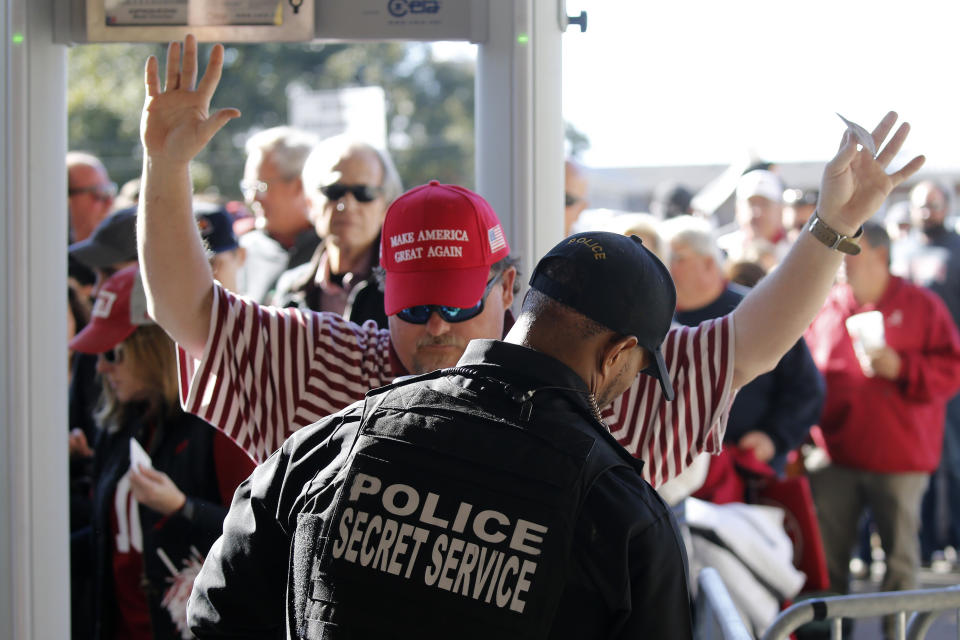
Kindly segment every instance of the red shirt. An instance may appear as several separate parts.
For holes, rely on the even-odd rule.
[[[939,464],[943,435],[946,403],[960,388],[960,338],[953,320],[941,299],[930,291],[897,277],[892,278],[878,303],[862,305],[857,303],[848,284],[836,285],[805,335],[812,356],[826,381],[826,399],[820,422],[830,457],[834,462],[850,468],[884,473],[903,472],[932,472]],[[850,315],[878,309],[884,316],[885,343],[897,352],[902,361],[900,374],[896,380],[865,376],[859,364],[845,322]]]

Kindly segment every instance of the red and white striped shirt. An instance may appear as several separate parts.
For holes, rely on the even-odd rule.
[[[732,387],[734,356],[733,320],[730,315],[706,321],[697,327],[675,326],[669,331],[661,348],[675,391],[675,399],[669,402],[664,398],[658,379],[641,374],[628,390],[601,412],[612,434],[632,455],[645,461],[643,476],[656,488],[683,472],[700,452],[720,453],[734,394]]]
[[[340,410],[363,397],[367,390],[391,383],[395,377],[406,373],[393,351],[388,329],[378,329],[371,320],[360,327],[334,314],[261,306],[215,285],[210,331],[202,360],[196,361],[179,348],[180,397],[184,409],[210,422],[231,437],[258,463],[266,459],[292,432]],[[719,452],[733,393],[733,325],[729,315],[698,326],[672,328],[662,348],[676,391],[676,400],[667,402],[656,379],[642,374],[624,394],[602,412],[614,437],[633,455],[645,461],[644,475],[655,487],[682,472],[700,451]]]

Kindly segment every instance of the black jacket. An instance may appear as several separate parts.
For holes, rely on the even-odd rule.
[[[668,638],[692,638],[685,554],[670,510],[638,473],[642,464],[625,452],[595,416],[585,383],[570,369],[549,356],[522,347],[491,340],[475,340],[468,347],[457,367],[371,392],[366,401],[298,431],[241,486],[216,543],[195,584],[188,614],[197,638],[301,637],[306,638],[431,637]]]
[[[279,277],[273,299],[273,306],[295,307],[305,310],[322,311],[320,305],[322,292],[316,281],[317,275],[326,244],[320,243],[309,262],[288,270]],[[356,283],[350,291],[342,317],[359,325],[368,320],[374,320],[380,328],[388,328],[387,319],[384,309],[384,296],[373,272],[367,278]],[[379,266],[379,236],[371,248],[371,269]]]
[[[192,555],[191,546],[204,556],[220,533],[231,494],[229,490],[251,471],[254,465],[233,442],[202,420],[178,410],[171,417],[156,424],[151,437],[148,425],[143,420],[135,420],[114,432],[102,432],[95,451],[92,529],[88,535],[94,560],[95,606],[95,638],[112,639],[117,612],[116,596],[112,570],[114,543],[111,522],[117,488],[130,466],[130,437],[136,438],[150,456],[154,468],[167,474],[188,498],[189,506],[167,517],[142,505],[138,508],[144,571],[141,585],[147,598],[155,638],[180,638],[168,612],[161,604],[163,593],[169,586],[170,573],[157,552],[161,548],[179,570]],[[229,451],[229,456],[216,456],[215,449],[219,447],[219,451]],[[235,468],[224,468],[231,463]]]

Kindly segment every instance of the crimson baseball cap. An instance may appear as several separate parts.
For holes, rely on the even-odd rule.
[[[119,271],[106,280],[98,291],[97,297],[91,312],[91,321],[69,341],[69,348],[82,353],[96,354],[108,351],[128,338],[139,326],[155,324],[147,313],[145,296],[138,265],[132,265]]]
[[[499,220],[489,203],[479,195],[463,187],[432,181],[408,191],[395,200],[387,209],[381,235],[380,262],[386,273],[384,306],[387,315],[393,315],[405,308],[420,305],[439,305],[457,307],[472,307],[479,302],[489,278],[490,266],[509,255],[509,247]]]
[[[639,344],[651,353],[654,362],[642,372],[657,378],[667,400],[673,400],[675,394],[661,350],[661,346],[671,325],[676,305],[676,291],[668,269],[635,235],[630,237],[608,232],[582,232],[566,238],[548,252],[536,265],[529,283],[531,287],[615,332],[636,337]]]

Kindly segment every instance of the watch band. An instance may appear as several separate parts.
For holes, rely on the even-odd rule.
[[[806,228],[816,239],[832,250],[836,250],[849,255],[857,255],[861,249],[859,245],[855,240],[861,236],[863,232],[862,225],[853,236],[842,235],[823,221],[816,211],[811,217]]]
[[[178,512],[180,516],[188,521],[193,522],[196,517],[196,505],[193,500],[187,497],[182,507]]]

